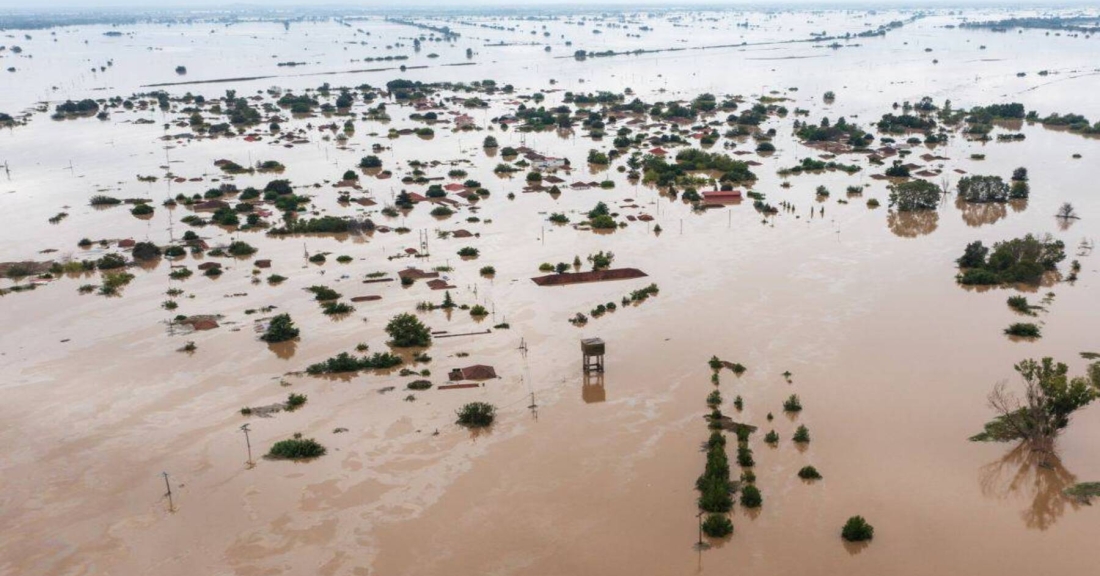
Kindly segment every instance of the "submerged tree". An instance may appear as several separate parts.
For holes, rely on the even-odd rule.
[[[890,186],[889,205],[902,212],[920,210],[931,210],[937,207],[942,194],[940,187],[930,182],[923,180],[912,180]]]
[[[296,328],[289,314],[283,313],[272,318],[265,333],[261,335],[261,339],[270,343],[277,343],[291,340],[299,336],[299,329]]]
[[[411,314],[405,313],[396,316],[387,324],[386,331],[392,338],[391,344],[395,347],[419,347],[431,345],[431,332],[418,318]]]
[[[1057,213],[1056,216],[1061,219],[1065,220],[1074,219],[1078,218],[1076,211],[1072,204],[1067,202],[1062,204]]]
[[[1023,398],[1008,390],[1004,382],[998,383],[988,397],[989,403],[996,413],[995,418],[986,424],[984,431],[972,437],[972,441],[1020,442],[1032,450],[1045,454],[1052,454],[1054,442],[1057,436],[1068,424],[1073,412],[1088,405],[1100,395],[1100,362],[1090,364],[1087,376],[1069,378],[1067,364],[1055,362],[1047,356],[1040,361],[1024,360],[1014,367],[1026,383]]]

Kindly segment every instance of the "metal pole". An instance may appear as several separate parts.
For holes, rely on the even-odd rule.
[[[703,512],[701,511],[697,514],[699,533],[698,545],[700,549],[703,547],[703,539],[702,518]]]
[[[245,423],[239,428],[244,434],[246,439],[246,443],[248,454],[247,466],[250,468],[254,467],[254,463],[252,457],[250,442],[249,431],[249,424]]]

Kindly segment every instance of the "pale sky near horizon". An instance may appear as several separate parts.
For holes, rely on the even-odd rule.
[[[664,5],[757,6],[797,5],[883,7],[928,5],[932,6],[1005,5],[1029,5],[1033,6],[1080,5],[1087,0],[1040,0],[1009,2],[993,0],[781,0],[774,2],[763,0],[598,0],[591,2],[580,0],[167,0],[158,2],[147,0],[36,0],[32,2],[25,0],[0,0],[0,9],[24,11],[33,11],[37,9],[72,8],[141,8],[146,9],[169,8],[250,7],[322,7],[373,8],[446,6],[451,7],[502,7],[588,5],[639,5],[648,7]]]

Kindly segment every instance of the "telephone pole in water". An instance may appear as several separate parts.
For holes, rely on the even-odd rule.
[[[252,469],[255,465],[252,458],[249,433],[250,431],[248,422],[241,425],[240,430],[243,432],[246,439],[247,453],[248,453],[247,468]]]
[[[172,493],[169,481],[169,476],[167,472],[162,472],[162,475],[165,481],[166,487],[167,492],[166,493],[169,503],[169,512],[174,512],[175,511],[172,497]]]

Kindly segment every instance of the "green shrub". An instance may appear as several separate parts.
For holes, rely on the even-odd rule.
[[[733,505],[731,490],[728,480],[717,478],[704,476],[701,480],[699,487],[701,493],[698,500],[698,507],[705,512],[716,513],[722,513],[730,511]]]
[[[131,214],[135,216],[151,215],[155,211],[154,207],[149,204],[144,203],[140,203],[131,209]]]
[[[133,257],[137,260],[151,260],[161,256],[162,252],[160,248],[151,242],[137,242],[132,251]]]
[[[764,439],[766,443],[776,445],[779,441],[779,436],[773,429],[766,434]]]
[[[479,271],[480,275],[487,277],[492,276],[496,274],[496,269],[492,266],[483,266]]]
[[[842,538],[847,541],[854,542],[868,541],[872,539],[874,534],[874,528],[861,516],[853,516],[848,519],[842,529]]]
[[[754,485],[750,484],[743,487],[741,490],[740,502],[743,507],[750,508],[759,508],[762,504],[762,496],[760,490]]]
[[[103,282],[100,288],[101,295],[113,295],[117,294],[119,289],[130,283],[136,276],[125,272],[107,272],[103,274]]]
[[[708,439],[707,446],[708,451],[716,446],[720,446],[724,448],[726,444],[726,437],[719,431],[713,431]]]
[[[341,294],[326,286],[320,285],[314,285],[306,289],[313,293],[317,301],[335,300],[340,298]]]
[[[109,253],[96,260],[96,267],[101,270],[107,270],[121,268],[127,265],[126,259],[121,255],[114,253]]]
[[[745,444],[739,444],[737,455],[738,465],[742,467],[751,467],[755,465],[751,449]]]
[[[488,310],[482,305],[476,305],[471,308],[470,312],[471,316],[477,317],[481,317],[485,316],[489,314]]]
[[[706,401],[707,405],[713,408],[721,405],[722,401],[722,396],[718,390],[713,390],[707,397]]]
[[[295,327],[290,315],[284,313],[276,316],[272,319],[266,331],[260,338],[266,342],[273,343],[284,342],[295,338],[299,336],[299,330]]]
[[[286,402],[286,409],[289,411],[293,411],[305,405],[308,396],[300,394],[290,393]]]
[[[102,195],[94,195],[90,200],[90,206],[108,206],[117,205],[121,203],[122,201],[116,198],[108,196]]]
[[[1037,325],[1030,323],[1013,323],[1003,331],[1007,335],[1028,338],[1037,338],[1041,337],[1041,333],[1040,329]]]
[[[733,533],[733,525],[731,520],[724,514],[708,514],[702,525],[702,530],[708,537],[719,538],[727,536]]]
[[[257,249],[243,241],[232,241],[226,251],[233,256],[242,257],[251,255],[257,252]]]
[[[810,443],[810,437],[808,429],[804,425],[800,425],[793,436],[793,441],[797,443]]]
[[[354,307],[346,303],[340,302],[329,301],[322,304],[322,312],[326,315],[340,315],[349,314],[355,310]]]
[[[457,411],[458,418],[457,423],[461,425],[473,428],[477,428],[489,426],[493,423],[495,416],[495,407],[490,404],[482,402],[474,402],[465,404],[462,408]]]
[[[1027,297],[1018,295],[1009,297],[1007,301],[1008,306],[1015,311],[1030,315],[1033,315],[1032,307],[1028,302]]]
[[[812,480],[821,479],[822,477],[815,467],[811,466],[805,466],[798,471],[798,477],[802,479],[808,480]]]
[[[268,458],[277,459],[291,459],[295,460],[310,459],[322,456],[326,453],[326,449],[314,439],[302,439],[298,434],[294,438],[280,441],[274,444],[270,449],[267,455]]]
[[[430,389],[432,387],[432,383],[427,380],[416,380],[405,385],[407,389],[419,391],[424,390]]]
[[[783,404],[784,411],[789,412],[799,412],[803,409],[799,398],[796,394],[792,394]]]
[[[476,248],[467,246],[462,248],[458,250],[457,254],[462,257],[475,258],[479,255],[479,250]]]

